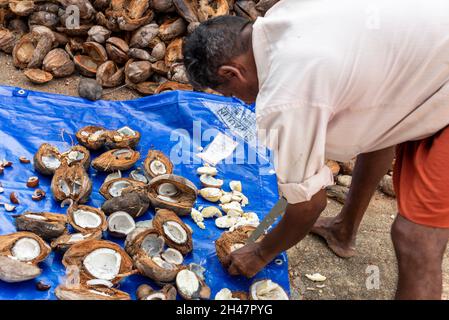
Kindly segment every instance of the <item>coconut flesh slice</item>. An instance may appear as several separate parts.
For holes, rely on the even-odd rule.
[[[204,186],[209,187],[221,188],[223,185],[223,180],[214,178],[213,176],[207,175],[205,174],[200,176],[200,181]]]
[[[122,176],[120,169],[119,171],[111,173],[112,174],[107,175],[107,176],[104,181],[104,183],[105,183],[112,180],[121,178]]]
[[[113,249],[107,248],[100,248],[93,251],[87,255],[83,261],[83,265],[90,274],[97,279],[110,280],[114,279],[119,273],[120,268],[121,264],[121,255]]]
[[[174,184],[170,183],[162,183],[158,188],[158,194],[162,196],[171,197],[175,196],[177,195],[179,191],[177,187]]]
[[[121,196],[123,190],[131,186],[131,183],[127,181],[121,180],[120,181],[114,182],[111,185],[108,191],[109,193],[112,197],[116,197]]]
[[[215,300],[241,300],[238,298],[234,298],[232,295],[232,291],[227,288],[222,288],[215,296]]]
[[[101,279],[92,279],[90,280],[89,280],[85,283],[89,286],[104,286],[110,288],[114,287],[113,286],[113,283],[107,280]]]
[[[268,279],[264,279],[266,280],[261,280],[254,283],[250,288],[250,294],[252,300],[290,300],[287,294],[282,287],[278,284]]]
[[[79,210],[74,211],[73,216],[74,221],[76,225],[82,228],[96,228],[100,226],[102,221],[100,216],[93,212],[79,209]]]
[[[84,153],[78,151],[72,150],[67,155],[67,160],[68,164],[72,164],[70,163],[74,162],[83,160],[85,156]]]
[[[214,167],[209,167],[205,166],[203,167],[199,167],[197,170],[197,174],[202,175],[206,175],[213,176],[217,175],[218,172],[216,168]]]
[[[183,262],[184,261],[183,256],[178,250],[171,248],[167,248],[161,255],[162,258],[166,261],[173,264],[177,265],[181,265]]]
[[[167,173],[167,171],[166,167],[164,163],[158,160],[153,160],[150,165],[150,169],[153,173],[155,175],[162,175]]]
[[[186,242],[188,239],[186,231],[182,227],[178,222],[174,221],[166,221],[163,225],[163,230],[165,234],[169,239],[178,244],[182,244]]]
[[[31,219],[40,220],[44,220],[44,221],[48,219],[45,216],[33,214],[24,214],[24,216]]]
[[[129,214],[123,211],[119,211],[110,215],[108,219],[108,228],[111,233],[116,235],[118,236],[122,236],[124,237],[134,230],[136,227],[134,220]]]
[[[117,130],[118,133],[124,136],[128,137],[132,137],[136,136],[136,132],[127,126],[126,126]]]
[[[53,170],[60,168],[61,162],[55,155],[50,155],[48,156],[42,156],[42,162],[46,168]]]
[[[177,267],[173,264],[164,260],[160,257],[158,256],[156,256],[152,258],[153,262],[156,264],[160,267],[164,269],[171,270],[175,270],[176,268]]]
[[[162,252],[165,244],[164,238],[155,234],[148,234],[143,240],[141,244],[141,247],[149,257],[154,257],[158,255]]]
[[[15,243],[11,250],[13,257],[20,261],[26,262],[31,261],[36,258],[40,255],[41,251],[39,243],[35,239],[24,237],[15,242]]]
[[[195,273],[189,270],[185,269],[179,271],[176,277],[176,285],[180,294],[184,297],[192,298],[195,295],[199,292],[200,287],[200,283]]]
[[[141,169],[137,169],[132,171],[131,172],[129,176],[134,180],[140,181],[144,183],[148,183],[148,179],[146,177],[142,172]]]

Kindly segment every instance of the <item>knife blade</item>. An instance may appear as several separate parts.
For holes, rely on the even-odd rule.
[[[283,212],[285,212],[288,203],[286,199],[282,197],[277,202],[270,211],[265,217],[262,221],[252,233],[248,239],[246,243],[246,244],[250,244],[255,242],[276,220]]]

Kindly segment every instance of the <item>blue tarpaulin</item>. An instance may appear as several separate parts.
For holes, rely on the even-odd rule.
[[[39,146],[46,141],[64,151],[76,142],[75,133],[82,127],[88,125],[99,125],[111,129],[128,126],[141,132],[142,138],[137,148],[143,157],[135,166],[140,166],[149,149],[158,149],[169,155],[175,163],[174,174],[184,176],[200,187],[199,178],[195,171],[202,164],[197,152],[212,141],[218,132],[231,135],[227,129],[232,128],[239,145],[232,155],[217,165],[219,176],[225,180],[226,185],[232,180],[242,180],[244,194],[249,198],[250,203],[244,210],[256,212],[261,219],[275,203],[278,197],[276,179],[269,161],[264,157],[252,157],[248,162],[249,154],[254,155],[254,146],[242,139],[252,134],[254,114],[251,109],[234,99],[201,93],[176,91],[129,101],[100,101],[92,102],[81,98],[23,90],[19,88],[0,86],[0,160],[5,159],[13,162],[12,168],[6,168],[0,180],[5,192],[0,195],[0,202],[9,202],[9,192],[17,192],[20,202],[15,212],[7,212],[0,206],[0,235],[16,232],[13,215],[22,213],[26,211],[64,213],[65,209],[52,199],[50,188],[51,177],[42,176],[35,171],[32,164],[19,163],[20,155],[32,159]],[[182,218],[193,230],[194,251],[186,257],[185,263],[194,262],[204,266],[206,283],[212,288],[212,298],[223,287],[246,292],[254,279],[229,276],[217,259],[214,242],[223,231],[215,226],[213,219],[205,219],[206,230],[199,229],[190,217]],[[43,270],[42,274],[36,279],[20,283],[7,283],[0,281],[0,299],[55,299],[54,288],[64,279],[65,268],[61,265],[61,253],[52,253],[39,265]],[[287,255],[283,253],[254,278],[271,278],[289,292]],[[88,204],[99,208],[104,200],[98,191],[106,175],[91,168],[89,174],[93,181],[93,192]],[[129,293],[134,299],[136,288],[144,282],[158,288],[151,280],[143,276],[133,275],[123,280],[119,288]],[[34,189],[26,188],[26,181],[31,176],[39,176],[41,188],[47,192],[47,196],[41,203],[30,200]],[[43,292],[36,290],[35,283],[40,280],[51,285],[51,289]],[[136,221],[151,219],[154,214],[152,209]],[[196,206],[212,205],[199,197]],[[106,233],[103,237],[123,245],[123,241],[108,237]],[[94,151],[93,158],[100,153]]]

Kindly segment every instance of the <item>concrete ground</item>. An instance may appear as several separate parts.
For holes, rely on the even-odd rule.
[[[293,299],[391,299],[394,295],[397,278],[397,270],[396,261],[390,237],[390,228],[396,213],[396,205],[394,199],[377,192],[373,198],[361,225],[357,241],[358,254],[354,257],[346,260],[339,258],[330,251],[322,240],[312,235],[307,236],[303,241],[288,251],[290,267],[290,274],[292,297]],[[37,85],[30,83],[20,70],[13,68],[11,56],[0,53],[0,84],[21,87],[27,89],[77,96],[78,75],[62,79],[56,79],[45,85]],[[126,88],[122,88],[105,95],[103,99],[120,100],[126,100],[141,97],[138,93]],[[449,250],[447,250],[443,267],[444,273],[444,279],[443,298],[449,299]],[[366,283],[367,279],[373,273],[366,273],[373,270],[379,269],[379,288],[367,289]],[[342,206],[337,202],[329,200],[328,206],[324,214],[330,216],[337,214]],[[323,282],[313,282],[307,279],[304,274],[320,273],[328,278]],[[110,92],[111,88],[105,92]]]

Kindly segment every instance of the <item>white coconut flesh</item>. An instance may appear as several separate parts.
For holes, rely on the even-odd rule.
[[[25,237],[16,241],[11,250],[13,257],[20,261],[26,262],[31,261],[39,256],[41,252],[40,246],[37,240],[30,238]]]
[[[147,296],[144,300],[166,300],[166,296],[163,293],[159,292],[155,292],[157,293],[153,293]]]
[[[204,184],[210,186],[217,187],[215,188],[220,188],[223,184],[223,180],[214,178],[213,176],[205,175],[201,175],[200,177],[200,181]]]
[[[140,221],[136,223],[136,228],[151,228],[153,227],[153,223],[152,220],[142,220],[144,221]]]
[[[78,195],[81,191],[81,189],[82,185],[80,181],[76,180],[77,181],[74,181],[72,186],[72,190],[71,194],[74,195]]]
[[[72,235],[71,234],[70,240],[69,238],[68,243],[73,243],[78,242],[85,239],[88,235],[84,235],[80,233],[76,233]]]
[[[110,288],[114,287],[113,286],[113,283],[107,280],[101,279],[91,279],[86,282],[87,285],[92,286],[104,286]]]
[[[227,288],[222,288],[215,296],[215,300],[239,300],[241,299],[237,298],[232,297],[232,291]]]
[[[163,225],[163,229],[164,233],[169,239],[178,244],[182,244],[186,242],[187,240],[187,233],[183,227],[177,222],[173,221],[166,221]]]
[[[145,252],[148,256],[152,257],[158,255],[162,252],[165,242],[163,238],[158,236],[154,234],[148,234],[143,240],[141,244],[141,247]]]
[[[157,198],[166,202],[174,203],[178,203],[178,200],[172,198],[168,196],[158,195]]]
[[[109,230],[113,232],[117,232],[126,235],[128,234],[136,228],[135,223],[133,218],[127,213],[123,211],[119,211],[114,213],[109,217],[108,222]]]
[[[183,296],[192,297],[199,291],[200,287],[200,283],[195,273],[189,270],[184,269],[184,270],[179,271],[176,277],[176,284],[178,289]]]
[[[70,151],[67,155],[67,157],[69,164],[73,162],[83,160],[85,156],[84,153],[77,151]]]
[[[166,167],[164,163],[158,160],[153,160],[150,165],[150,170],[156,175],[162,175],[167,173],[167,171]]]
[[[197,169],[197,174],[201,175],[205,175],[214,176],[218,173],[216,168],[214,167],[201,167]]]
[[[178,194],[179,190],[178,189],[174,184],[170,183],[162,183],[162,184],[158,186],[158,194],[164,196],[172,197]]]
[[[58,169],[61,164],[60,160],[55,156],[54,155],[51,155],[47,156],[42,156],[42,162],[46,168],[51,169]]]
[[[166,261],[173,264],[178,265],[180,265],[184,262],[182,254],[177,250],[172,248],[168,248],[168,249],[164,251],[161,255],[162,258]]]
[[[124,127],[123,127],[117,130],[118,133],[124,136],[132,137],[136,135],[136,132],[130,128],[126,126]]]
[[[253,300],[289,300],[288,296],[285,292],[280,285],[270,280],[262,280],[257,282],[252,285],[250,293]]]
[[[126,158],[130,158],[132,154],[132,152],[128,149],[120,149],[118,150],[113,152],[112,154],[117,158],[122,158],[120,159]]]
[[[98,140],[104,132],[104,130],[100,130],[96,131],[90,134],[87,133],[88,137],[88,141],[89,141],[93,142],[98,141]]]
[[[236,244],[232,244],[230,248],[231,253],[232,252],[241,248],[245,246],[245,244],[241,243],[234,243]]]
[[[74,211],[73,216],[74,221],[76,225],[82,228],[96,228],[100,226],[102,221],[101,222],[101,217],[97,214],[93,212],[85,210],[78,210]]]
[[[104,296],[109,297],[111,296],[103,292],[98,291],[93,289],[89,289],[88,291],[94,294]]]
[[[24,216],[31,219],[44,221],[48,219],[47,218],[41,215],[29,214],[24,214]]]
[[[108,191],[109,193],[112,197],[116,197],[121,196],[123,189],[127,188],[131,186],[131,183],[127,181],[117,181],[112,183]]]
[[[153,262],[160,267],[164,269],[170,270],[174,270],[176,268],[175,265],[164,260],[160,257],[158,256],[156,256],[152,258]]]
[[[69,196],[71,192],[70,193],[70,188],[66,181],[62,179],[58,181],[58,187],[61,192],[66,196]]]
[[[237,218],[230,216],[221,216],[223,217],[218,217],[215,221],[216,226],[219,228],[230,228],[237,223]]]
[[[114,279],[119,273],[121,264],[121,260],[122,258],[120,254],[114,250],[109,248],[100,248],[93,251],[87,255],[83,261],[83,265],[90,274],[97,279],[110,280]]]
[[[117,179],[122,177],[121,171],[117,171],[117,172],[112,173],[108,175],[105,179],[104,183],[105,183],[112,180]]]
[[[133,170],[130,174],[130,177],[134,180],[139,181],[144,183],[148,183],[148,179],[142,174],[137,170]]]

